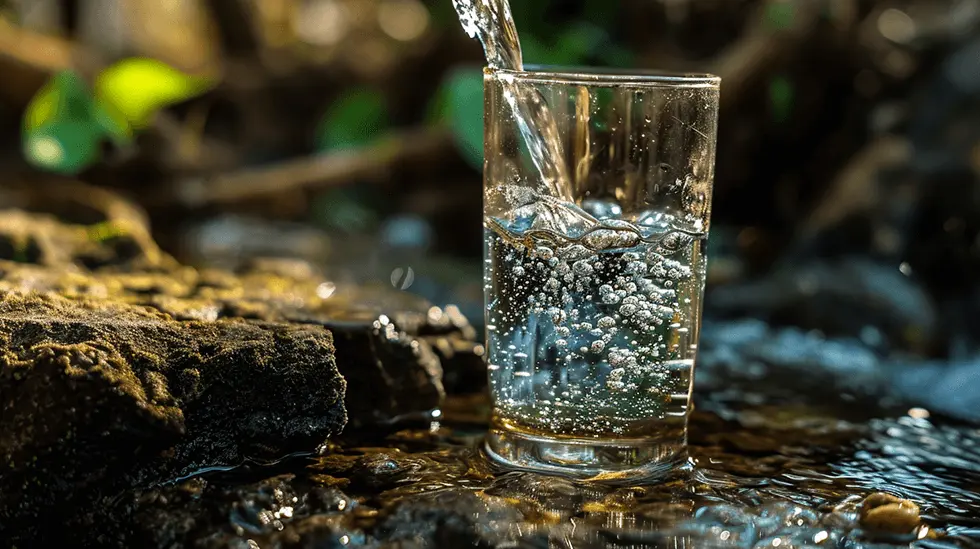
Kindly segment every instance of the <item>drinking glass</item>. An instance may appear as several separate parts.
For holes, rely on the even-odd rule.
[[[484,274],[487,334],[487,356],[493,415],[484,451],[494,460],[509,467],[598,479],[632,480],[658,477],[686,462],[686,434],[701,316],[713,177],[720,78],[708,75],[617,74],[586,69],[562,72],[541,68],[522,71],[485,69]]]

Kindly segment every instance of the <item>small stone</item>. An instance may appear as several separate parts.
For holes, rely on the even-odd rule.
[[[909,533],[920,525],[919,506],[913,502],[885,493],[874,493],[866,498],[861,506],[859,522],[863,528],[874,531],[893,533]]]

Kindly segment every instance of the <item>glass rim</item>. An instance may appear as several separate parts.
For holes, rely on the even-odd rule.
[[[721,80],[719,76],[706,73],[691,73],[637,69],[622,69],[576,66],[566,66],[528,65],[521,71],[509,69],[484,68],[484,75],[493,78],[508,77],[518,81],[535,83],[611,87],[659,87],[682,88],[719,88]]]

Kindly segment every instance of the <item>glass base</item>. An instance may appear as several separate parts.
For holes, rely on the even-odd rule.
[[[490,459],[505,468],[516,469],[548,474],[574,477],[589,481],[617,483],[635,483],[662,480],[673,473],[690,470],[686,445],[686,433],[672,439],[655,441],[641,438],[617,439],[554,438],[497,429],[490,429],[483,449]]]

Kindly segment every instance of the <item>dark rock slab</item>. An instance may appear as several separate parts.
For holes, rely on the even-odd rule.
[[[5,466],[0,478],[0,537],[40,540],[57,531],[45,527],[56,519],[79,519],[78,514],[98,513],[101,505],[126,488],[145,487],[209,467],[239,465],[247,456],[280,456],[293,450],[310,450],[341,431],[346,420],[343,404],[345,382],[336,369],[331,333],[318,327],[238,321],[177,321],[154,309],[102,301],[71,300],[49,295],[0,295],[0,424],[0,459]]]
[[[0,235],[9,234],[11,240],[55,233],[70,241],[43,249],[70,251],[60,256],[48,251],[29,257],[0,256],[0,290],[19,292],[39,291],[77,299],[97,299],[151,307],[180,320],[248,319],[258,321],[322,326],[332,330],[337,351],[337,364],[348,383],[347,407],[352,425],[383,423],[411,417],[423,417],[438,409],[445,397],[444,376],[453,391],[479,391],[486,383],[485,369],[474,329],[453,306],[442,310],[411,294],[383,286],[338,285],[327,280],[305,261],[255,258],[236,272],[185,267],[158,251],[134,213],[118,214],[118,221],[109,213],[127,211],[124,201],[113,202],[106,198],[110,212],[92,217],[94,225],[60,221],[50,215],[11,210],[0,213]],[[114,239],[131,243],[124,249],[108,245]],[[82,260],[94,253],[101,258],[97,263]],[[97,242],[89,242],[91,235],[101,235]],[[118,227],[134,227],[128,233]]]
[[[129,520],[140,491],[208,468],[234,466],[253,459],[277,459],[293,451],[311,451],[342,429],[347,418],[356,427],[388,423],[404,418],[430,418],[444,401],[443,365],[462,374],[449,377],[458,389],[470,382],[477,391],[486,383],[481,350],[471,326],[454,308],[440,309],[408,293],[381,287],[335,285],[302,260],[255,259],[237,272],[184,267],[155,246],[139,210],[111,193],[68,183],[37,191],[23,188],[1,191],[8,204],[28,209],[0,211],[0,402],[4,406],[0,426],[0,494],[0,537],[30,543],[70,541],[72,531],[88,543],[99,545],[133,537]],[[309,532],[322,532],[335,525],[319,516],[308,523]],[[61,532],[43,527],[52,520],[72,526]]]

